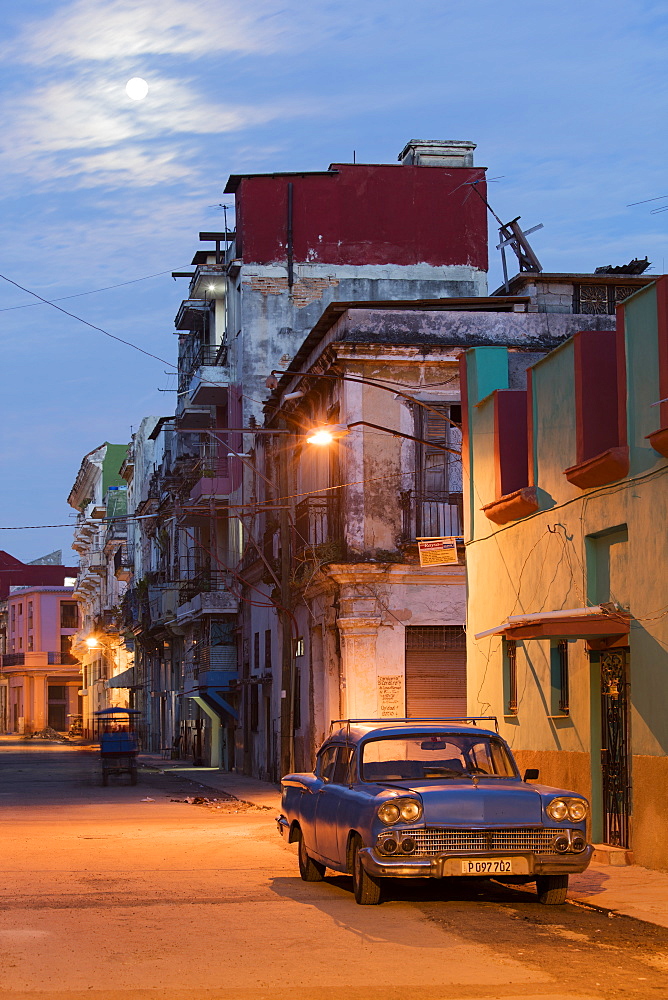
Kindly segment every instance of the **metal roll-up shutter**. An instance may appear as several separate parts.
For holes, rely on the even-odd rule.
[[[406,628],[406,647],[405,660],[406,682],[406,708],[408,717],[465,716],[467,708],[466,691],[466,658],[465,635],[463,626],[415,626]]]

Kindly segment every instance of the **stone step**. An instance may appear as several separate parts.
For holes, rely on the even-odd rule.
[[[594,852],[592,859],[595,863],[614,866],[625,866],[633,864],[633,854],[631,850],[624,848],[617,847],[606,844],[593,844]]]

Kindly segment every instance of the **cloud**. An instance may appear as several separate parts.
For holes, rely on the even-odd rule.
[[[253,55],[306,48],[329,36],[332,31],[356,32],[376,25],[378,14],[370,10],[366,12],[350,0],[320,0],[310,5],[298,0],[252,0],[244,6],[236,0],[123,0],[76,0],[72,4],[59,6],[50,19],[36,20],[25,26],[17,40],[2,47],[3,56],[32,65],[42,65],[64,60],[85,62],[126,61],[157,55],[167,55],[195,59],[208,55],[234,54]],[[381,7],[384,20],[390,20],[385,1],[380,5],[374,0],[370,7]]]
[[[97,72],[84,71],[69,79],[49,82],[16,99],[8,112],[0,161],[3,170],[53,186],[62,178],[79,176],[83,186],[117,184],[143,186],[173,182],[195,176],[198,151],[196,143],[184,143],[184,137],[209,136],[241,131],[283,118],[314,114],[322,108],[322,103],[311,100],[240,105],[215,103],[200,95],[187,81],[161,76],[150,77],[150,95],[142,102],[131,102],[118,79],[101,79]]]
[[[231,0],[163,0],[159,3],[128,0],[78,0],[68,6],[60,7],[48,21],[30,23],[16,44],[12,44],[12,54],[17,60],[37,65],[61,59],[86,61],[127,60],[149,55],[166,54],[195,57],[210,53],[230,52],[253,53],[274,51],[280,46],[283,33],[279,18],[281,4],[275,0],[254,0],[250,10]]]

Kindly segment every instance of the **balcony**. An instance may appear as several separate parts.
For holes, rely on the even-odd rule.
[[[401,492],[402,520],[402,543],[414,543],[418,537],[446,537],[461,536],[463,532],[463,493],[427,492],[409,490]]]
[[[132,575],[132,569],[131,558],[127,546],[123,545],[116,549],[113,559],[114,567],[114,574],[117,580],[128,582]]]
[[[88,554],[88,567],[89,572],[97,574],[101,576],[105,575],[107,566],[107,561],[104,552],[100,550],[95,550]]]
[[[179,603],[182,605],[192,600],[198,595],[226,590],[226,574],[220,571],[205,570],[199,572],[190,579],[183,583],[179,588]]]
[[[208,405],[225,406],[227,402],[227,393],[230,379],[228,368],[219,365],[202,363],[194,368],[188,388],[189,396],[192,403],[198,405]]]
[[[327,545],[336,545],[342,543],[342,534],[340,512],[340,505],[338,496],[311,496],[297,504],[295,511],[295,549],[298,554],[304,554],[306,550]]]
[[[71,653],[56,651],[36,651],[34,652],[23,652],[3,654],[0,658],[2,669],[24,667],[29,669],[42,668],[49,666],[64,666],[68,665],[79,666],[80,661]]]

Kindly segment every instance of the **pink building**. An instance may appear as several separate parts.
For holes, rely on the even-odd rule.
[[[7,600],[7,651],[2,655],[0,679],[6,690],[6,708],[5,729],[11,732],[31,733],[49,726],[58,731],[67,731],[74,715],[80,714],[78,691],[81,687],[80,663],[71,651],[71,639],[79,628],[79,611],[73,587],[55,586],[27,586],[12,591]]]

